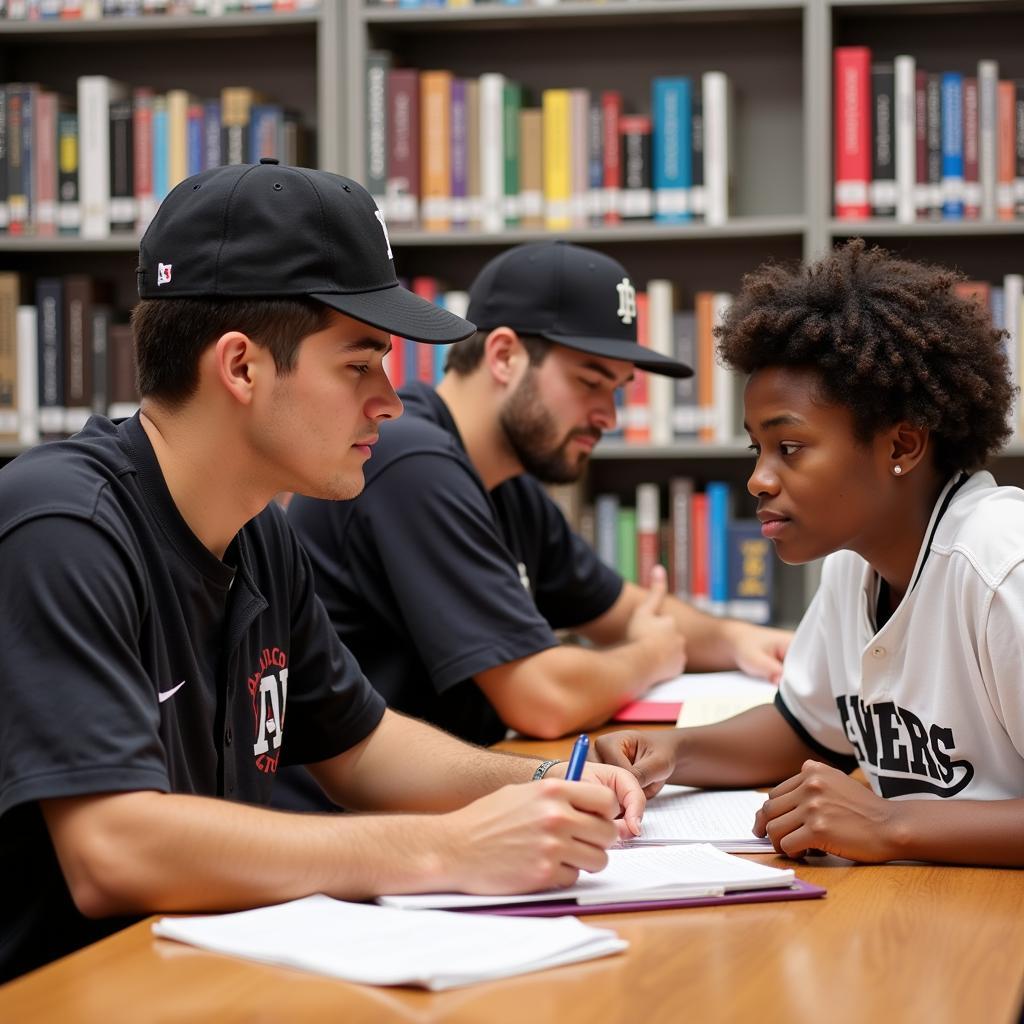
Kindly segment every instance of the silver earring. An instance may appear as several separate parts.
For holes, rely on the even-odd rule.
[[[903,471],[903,467],[898,464],[894,466],[892,471],[894,475],[901,475]]]

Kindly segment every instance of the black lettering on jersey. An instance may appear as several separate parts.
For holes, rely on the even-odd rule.
[[[837,698],[837,705],[843,726],[860,762],[875,769],[882,797],[890,797],[928,793],[947,798],[960,793],[973,779],[976,771],[968,760],[953,760],[949,755],[956,747],[953,729],[934,724],[927,726],[916,714],[889,701],[866,706],[855,694]]]

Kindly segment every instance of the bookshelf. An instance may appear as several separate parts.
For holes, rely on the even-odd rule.
[[[734,185],[729,220],[721,226],[636,222],[569,229],[558,234],[621,259],[637,282],[667,276],[676,283],[680,307],[691,308],[697,290],[735,291],[743,272],[768,259],[812,259],[848,237],[866,236],[908,256],[954,264],[970,276],[995,281],[1010,271],[1024,271],[1024,218],[1011,222],[920,222],[902,225],[888,219],[839,220],[832,213],[832,50],[837,45],[868,45],[880,60],[911,51],[929,69],[967,69],[982,56],[996,58],[1005,77],[1024,78],[1024,2],[1011,0],[570,0],[543,6],[490,3],[455,8],[370,5],[356,0],[322,0],[319,9],[301,13],[113,19],[96,22],[0,22],[0,81],[37,81],[72,94],[78,75],[98,73],[163,90],[180,86],[211,95],[227,84],[253,85],[300,113],[304,126],[315,131],[317,165],[364,180],[364,89],[367,52],[386,49],[398,64],[421,69],[447,68],[464,77],[496,70],[523,84],[534,102],[545,87],[619,88],[633,111],[650,110],[650,80],[658,74],[692,75],[713,69],[729,74],[735,94]],[[628,497],[638,481],[665,481],[677,474],[731,482],[742,509],[749,458],[744,445],[625,446],[609,440],[598,448],[583,489],[588,496],[609,489]],[[34,276],[86,271],[117,281],[117,302],[125,309],[133,303],[135,237],[94,240],[0,236],[0,268]],[[452,288],[465,288],[481,265],[507,245],[548,237],[543,229],[432,232],[392,226],[391,237],[403,275],[435,275]],[[782,569],[776,573],[778,618],[795,623],[817,585],[816,568]],[[1024,447],[1010,447],[995,467],[1001,481],[1024,484]],[[17,452],[0,448],[0,461]]]

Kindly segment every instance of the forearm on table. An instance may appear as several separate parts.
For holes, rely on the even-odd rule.
[[[88,916],[175,911],[231,910],[270,904],[321,892],[343,898],[359,899],[386,892],[424,889],[441,870],[440,843],[429,838],[440,831],[428,818],[416,816],[296,815],[202,797],[142,791],[43,802],[44,812],[66,880],[78,908]]]
[[[530,781],[539,759],[492,751],[469,744],[425,723],[389,710],[375,731],[362,742],[336,758],[307,767],[336,802],[352,810],[439,812],[456,809],[506,784]]]
[[[1024,867],[1024,800],[976,801],[946,799],[930,801],[918,800],[888,801],[892,817],[893,859],[921,860],[946,863]]]
[[[750,787],[776,784],[796,773],[806,759],[821,757],[801,740],[772,704],[753,708],[725,721],[703,727],[677,730],[675,735],[676,767],[668,782],[703,787]]]
[[[617,710],[665,677],[660,668],[665,659],[654,641],[643,639],[600,650],[569,644],[564,644],[479,675],[477,681],[506,724],[523,734],[549,739],[605,723]]]

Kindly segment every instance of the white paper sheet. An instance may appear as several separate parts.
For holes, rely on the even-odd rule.
[[[437,911],[412,912],[370,905],[350,903],[316,895],[278,905],[230,914],[183,918],[163,918],[153,924],[154,934],[210,950],[264,962],[308,970],[354,982],[381,985],[413,985],[440,990],[609,955],[624,950],[629,945],[612,930],[587,926],[574,917],[537,919],[454,914]]]

